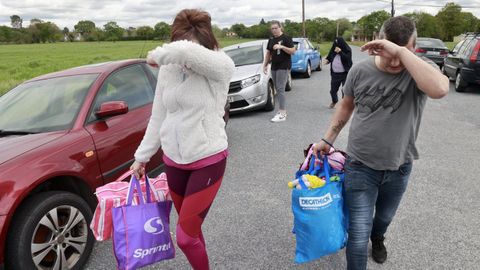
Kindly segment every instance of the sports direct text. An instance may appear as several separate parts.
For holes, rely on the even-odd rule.
[[[134,257],[137,258],[142,258],[142,259],[146,256],[148,256],[154,254],[158,252],[168,251],[171,247],[171,243],[167,243],[169,244],[165,244],[154,247],[147,249],[136,249],[134,252]]]

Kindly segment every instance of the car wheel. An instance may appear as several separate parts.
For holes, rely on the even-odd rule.
[[[287,92],[292,90],[292,76],[290,71],[288,71],[288,75],[286,84],[285,88],[285,92],[286,90]]]
[[[316,71],[321,71],[322,69],[322,60],[321,57],[318,65],[316,69]]]
[[[264,108],[265,111],[270,111],[274,110],[275,106],[275,92],[274,87],[272,82],[271,81],[268,83],[267,100],[267,101]]]
[[[307,69],[305,73],[304,72],[304,77],[306,78],[310,78],[311,76],[312,71],[311,69],[311,65],[310,60],[307,64]]]
[[[94,242],[93,235],[88,226],[92,218],[92,212],[88,205],[82,198],[75,194],[61,191],[52,191],[35,195],[23,204],[16,213],[12,222],[7,241],[6,254],[6,263],[7,269],[82,269],[92,250]]]
[[[466,89],[468,85],[468,83],[464,81],[459,71],[456,76],[455,85],[455,90],[458,92],[464,92]]]

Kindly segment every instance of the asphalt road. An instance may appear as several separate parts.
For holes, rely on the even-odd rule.
[[[328,109],[330,76],[328,66],[323,71],[314,73],[310,79],[296,78],[293,82],[293,90],[287,93],[288,120],[281,123],[271,123],[272,112],[255,112],[232,116],[227,128],[230,146],[230,155],[222,186],[203,226],[212,269],[346,269],[346,264],[344,251],[304,265],[293,264],[295,245],[292,233],[291,193],[287,186],[303,157],[303,150],[308,144],[319,140],[327,127],[333,110]],[[480,259],[480,151],[480,89],[476,87],[467,93],[456,93],[451,83],[451,90],[448,96],[440,100],[428,100],[423,117],[421,129],[417,143],[421,157],[415,163],[407,192],[386,237],[386,244],[389,254],[387,262],[381,266],[369,258],[368,269],[479,269]],[[112,243],[108,241],[96,245],[86,269],[115,269],[115,261],[112,251]],[[191,269],[184,256],[177,248],[177,258],[144,269]],[[348,129],[348,124],[334,144],[339,148],[345,148]],[[368,57],[353,47],[354,62]],[[176,214],[172,212],[172,224],[176,224]]]

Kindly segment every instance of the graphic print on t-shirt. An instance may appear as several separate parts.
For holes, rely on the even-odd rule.
[[[386,87],[372,86],[374,87],[368,86],[358,95],[358,97],[356,100],[356,104],[359,108],[359,111],[366,113],[373,113],[381,107],[385,109],[392,107],[391,114],[398,110],[403,101],[403,92],[396,87],[385,92]]]

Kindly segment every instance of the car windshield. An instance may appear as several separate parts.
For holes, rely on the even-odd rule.
[[[231,57],[236,66],[250,65],[255,64],[259,64],[263,62],[263,48],[262,44],[257,46],[253,46],[231,49],[224,52]]]
[[[429,40],[422,39],[418,39],[417,42],[417,46],[420,47],[427,47],[440,48],[444,48],[445,46],[445,45],[441,40],[435,39],[427,39]]]
[[[55,131],[69,129],[73,124],[77,114],[90,87],[99,74],[87,74],[72,76],[62,77],[30,82],[22,84],[11,90],[4,95],[0,97],[0,130],[6,134],[23,134]]]

